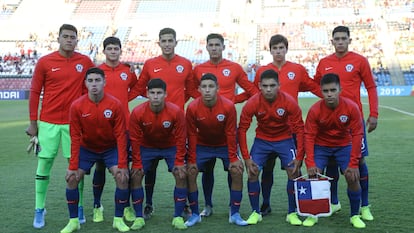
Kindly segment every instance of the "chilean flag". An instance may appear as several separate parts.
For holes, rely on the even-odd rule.
[[[298,213],[299,215],[304,216],[331,216],[330,199],[330,182],[327,180],[295,180],[295,195]]]

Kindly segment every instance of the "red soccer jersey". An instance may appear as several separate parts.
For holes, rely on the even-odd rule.
[[[200,96],[189,104],[186,114],[186,118],[188,133],[188,146],[189,154],[188,163],[196,163],[196,144],[215,147],[220,146],[228,146],[228,154],[230,162],[234,162],[238,160],[237,153],[236,131],[237,123],[237,118],[235,106],[231,101],[221,96],[218,95],[216,104],[212,108],[205,106]]]
[[[86,56],[76,52],[69,58],[64,57],[57,51],[40,58],[38,61],[35,68],[30,90],[29,107],[30,120],[38,120],[39,102],[41,93],[43,89],[43,97],[41,106],[40,119],[42,121],[54,124],[69,124],[69,110],[73,101],[81,96],[86,90],[84,83],[85,74],[88,69],[94,66],[93,62]]]
[[[340,79],[340,83],[342,90],[341,95],[354,101],[359,107],[362,118],[363,116],[362,106],[360,98],[360,89],[362,81],[367,90],[369,99],[370,116],[377,118],[378,116],[378,98],[376,86],[368,60],[364,57],[354,52],[348,52],[344,57],[338,58],[334,53],[320,60],[319,64],[318,64],[315,76],[315,80],[319,83],[323,75],[330,73],[335,73],[339,75]]]
[[[145,147],[162,149],[176,146],[176,152],[175,165],[180,166],[184,165],[184,160],[186,153],[186,129],[184,113],[178,106],[167,101],[163,110],[158,113],[154,113],[150,108],[150,103],[147,101],[134,108],[131,114],[130,125],[130,137],[133,150],[133,168],[139,168],[135,163],[135,158],[141,158],[140,147],[141,145]]]
[[[284,140],[292,137],[292,133],[296,133],[297,147],[297,160],[303,160],[304,154],[304,125],[301,110],[296,101],[289,95],[279,90],[276,100],[271,103],[265,99],[261,93],[259,93],[250,98],[244,106],[240,118],[238,130],[238,136],[240,149],[244,159],[249,159],[250,155],[248,151],[246,134],[252,121],[252,117],[255,116],[257,120],[256,136],[257,138],[272,142]]]
[[[328,108],[324,102],[324,100],[320,100],[313,105],[309,110],[305,125],[305,139],[306,161],[307,168],[315,166],[314,157],[314,145],[332,147],[352,145],[351,158],[349,163],[349,167],[358,168],[359,161],[361,154],[361,144],[363,136],[363,129],[361,117],[358,107],[352,100],[342,97],[340,97],[339,104],[335,109]]]
[[[224,59],[218,64],[214,64],[208,61],[199,65],[195,66],[193,74],[194,72],[195,87],[199,86],[202,75],[207,73],[211,73],[215,75],[218,81],[219,86],[218,93],[228,99],[233,101],[235,103],[239,103],[245,100],[239,100],[236,96],[236,84],[237,84],[244,89],[247,96],[249,97],[253,95],[258,92],[258,89],[248,80],[247,75],[243,69],[240,65],[234,62]],[[197,96],[200,96],[199,92]]]
[[[110,94],[120,100],[123,106],[124,111],[126,118],[126,122],[129,123],[129,118],[130,114],[128,102],[129,102],[129,90],[135,86],[137,82],[137,77],[135,73],[130,71],[130,67],[126,65],[121,63],[116,67],[111,67],[104,63],[99,66],[104,72],[106,81],[105,89],[105,93]],[[129,125],[128,123],[127,127],[128,130]]]
[[[273,70],[278,73],[279,80],[280,86],[280,90],[283,91],[291,96],[298,102],[298,93],[303,92],[310,91],[318,97],[323,97],[319,87],[319,84],[314,81],[308,74],[306,70],[302,65],[288,61],[281,67],[283,68],[280,69],[272,63],[267,64],[269,65],[262,66],[258,69],[255,75],[254,84],[257,87],[259,87],[260,77],[263,72],[269,69]],[[243,97],[246,98],[246,96]]]
[[[139,95],[144,96],[146,95],[146,87],[149,80],[155,78],[160,78],[167,83],[167,95],[166,100],[175,104],[184,110],[184,106],[188,96],[194,97],[196,91],[192,76],[192,63],[187,59],[176,54],[171,60],[167,60],[162,56],[160,56],[147,60],[144,65],[137,84],[131,91],[130,99]]]
[[[125,117],[122,106],[119,100],[109,94],[105,94],[103,98],[99,103],[95,103],[90,100],[87,93],[85,95],[74,101],[70,109],[70,125],[71,147],[71,155],[69,167],[70,170],[77,170],[79,163],[79,151],[81,146],[93,152],[100,153],[117,146],[118,150],[118,168],[127,168],[127,141],[125,121]]]

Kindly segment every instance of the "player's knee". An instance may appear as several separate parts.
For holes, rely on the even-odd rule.
[[[236,182],[240,180],[241,182],[243,175],[243,173],[241,173],[235,168],[230,168],[229,170],[231,177],[231,178],[233,182],[236,181]]]
[[[45,176],[49,177],[50,175],[51,170],[53,165],[54,159],[44,158],[40,158],[39,156],[38,160],[38,164],[36,174],[40,176]]]
[[[77,178],[74,174],[70,176],[68,176],[66,182],[67,180],[67,187],[70,189],[76,189],[74,188],[78,187],[79,181],[81,179]]]
[[[361,189],[359,181],[348,180],[348,188],[349,190],[354,192],[359,190]]]
[[[254,182],[258,181],[258,174],[254,175],[256,174],[253,174],[249,173],[248,176],[248,181],[250,182]]]
[[[129,181],[128,177],[119,172],[116,172],[114,176],[117,186],[124,189],[128,187]]]
[[[131,188],[135,189],[138,188],[142,187],[142,183],[143,177],[141,174],[136,173],[132,173],[130,177]]]

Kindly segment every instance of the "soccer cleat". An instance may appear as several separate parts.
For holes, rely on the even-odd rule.
[[[144,209],[144,211],[143,216],[145,220],[146,220],[150,219],[154,211],[154,209],[152,205],[147,204]]]
[[[254,210],[247,220],[247,222],[249,225],[253,225],[257,224],[257,223],[262,221],[262,215],[258,213],[255,211]]]
[[[307,227],[311,227],[315,225],[317,222],[318,224],[318,217],[314,216],[309,216],[303,221],[302,225]]]
[[[302,225],[302,221],[299,218],[296,212],[291,212],[293,213],[287,214],[286,218],[286,222],[291,223],[289,224],[293,225],[297,226]]]
[[[128,207],[130,206],[124,208],[124,210],[123,215],[124,213],[125,220],[131,222],[135,220],[136,219],[135,212],[132,207]]]
[[[122,217],[114,217],[113,222],[113,228],[114,228],[121,232],[126,232],[130,230],[130,228],[124,223],[126,222],[124,222]]]
[[[193,226],[197,223],[201,222],[201,216],[196,214],[192,214],[190,218],[188,218],[188,219],[185,223],[186,226],[189,227]]]
[[[71,233],[80,229],[80,223],[78,218],[72,218],[68,221],[70,222],[59,232],[62,233]]]
[[[39,229],[44,227],[45,225],[45,219],[44,219],[46,214],[46,210],[44,209],[35,209],[35,214],[33,223],[33,227]]]
[[[172,222],[172,226],[175,228],[180,230],[187,229],[187,227],[184,222],[183,218],[181,216],[179,217],[174,217]]]
[[[229,223],[231,223],[235,224],[239,226],[246,226],[249,224],[246,221],[241,218],[240,213],[236,212],[238,213],[234,213],[233,215],[229,216]]]
[[[201,217],[208,217],[212,215],[213,213],[212,207],[208,205],[206,205],[204,209],[200,214]]]
[[[272,211],[270,205],[264,204],[263,203],[260,209],[260,212],[263,217],[270,214]]]
[[[78,209],[78,216],[79,222],[80,224],[84,224],[86,221],[85,214],[84,216],[83,206],[79,206]]]
[[[331,215],[335,214],[333,213],[339,213],[337,212],[341,211],[341,205],[339,201],[338,204],[331,204]]]
[[[145,225],[145,221],[143,217],[136,217],[136,220],[135,218],[133,225],[129,228],[133,230],[138,230],[144,227]]]
[[[364,220],[370,221],[374,220],[374,218],[370,210],[370,206],[365,206],[360,208],[361,214],[361,218]]]
[[[350,222],[353,226],[353,227],[361,229],[359,228],[365,228],[366,226],[366,225],[361,219],[360,215],[355,215],[350,218]]]
[[[93,222],[103,222],[104,220],[103,211],[104,209],[102,205],[98,208],[94,208],[93,213]]]

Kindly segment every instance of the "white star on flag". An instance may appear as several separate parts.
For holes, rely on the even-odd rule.
[[[306,194],[306,190],[308,190],[302,186],[301,187],[299,190],[299,194]]]

